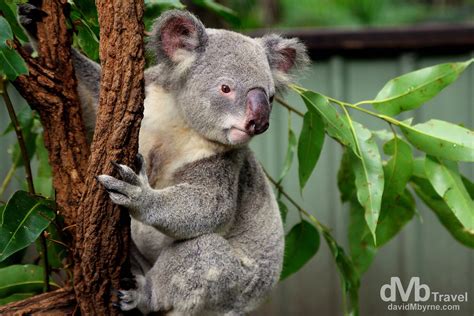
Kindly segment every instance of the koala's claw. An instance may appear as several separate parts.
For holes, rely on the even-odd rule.
[[[118,304],[121,310],[124,311],[128,311],[133,309],[137,307],[139,293],[135,290],[121,290],[118,295],[119,299],[119,303]]]
[[[112,162],[113,165],[119,174],[122,180],[116,178],[108,175],[100,175],[95,178],[102,184],[109,194],[112,201],[116,204],[128,207],[137,207],[141,203],[140,199],[144,191],[150,188],[148,182],[146,175],[142,170],[137,174],[129,167],[125,165]],[[142,162],[142,166],[144,166],[144,162]]]

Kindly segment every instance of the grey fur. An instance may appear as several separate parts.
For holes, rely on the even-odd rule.
[[[115,164],[121,180],[108,175],[100,175],[98,179],[108,192],[113,202],[125,206],[130,210],[133,243],[131,253],[137,289],[119,292],[120,305],[123,310],[137,308],[144,313],[155,311],[179,313],[186,315],[241,315],[254,309],[268,294],[278,281],[282,265],[284,242],[283,228],[274,195],[262,169],[247,145],[248,139],[236,142],[232,135],[232,124],[239,124],[246,118],[247,94],[251,89],[261,89],[269,99],[290,81],[289,71],[307,62],[304,46],[295,39],[287,40],[275,35],[256,40],[227,30],[206,29],[198,19],[188,12],[172,10],[165,13],[155,22],[149,46],[157,58],[157,64],[146,71],[146,84],[145,115],[140,133],[140,151],[147,159],[147,168],[142,157],[139,173],[124,165]],[[75,52],[73,56],[78,79],[84,118],[92,134],[94,125],[100,74],[99,66]],[[155,102],[166,102],[170,103],[163,108],[169,113],[153,112]],[[223,83],[231,87],[232,93],[224,96],[219,89]],[[168,115],[165,120],[159,120],[160,115]]]

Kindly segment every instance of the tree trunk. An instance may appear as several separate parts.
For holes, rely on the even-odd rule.
[[[138,134],[143,111],[144,89],[143,11],[144,7],[143,0],[97,1],[101,37],[100,52],[102,71],[99,106],[94,137],[91,148],[88,147],[76,89],[77,84],[70,52],[71,37],[67,29],[65,16],[67,0],[42,1],[41,9],[49,15],[38,25],[39,58],[34,59],[17,44],[16,46],[28,64],[30,75],[18,77],[14,84],[20,93],[39,114],[44,128],[44,138],[53,172],[53,181],[59,211],[72,233],[74,290],[62,290],[35,296],[26,300],[5,305],[0,308],[0,314],[26,314],[39,313],[64,315],[75,311],[78,305],[83,315],[114,315],[120,312],[111,305],[111,288],[120,288],[120,278],[130,272],[126,261],[130,237],[128,212],[113,205],[104,190],[100,187],[94,176],[102,174],[115,174],[110,163],[114,161],[131,165],[138,151]]]
[[[143,37],[144,27],[142,20],[144,7],[142,1],[115,1],[97,0],[97,5],[100,29],[100,55],[102,70],[100,96],[96,127],[91,149],[91,155],[86,178],[86,189],[78,212],[76,236],[76,261],[82,263],[75,266],[75,291],[83,314],[95,314],[108,315],[115,314],[117,309],[111,306],[110,293],[112,288],[120,289],[120,277],[125,275],[123,270],[128,251],[130,218],[126,209],[120,211],[119,207],[112,204],[105,190],[99,186],[94,176],[102,174],[114,174],[111,161],[116,161],[132,166],[138,151],[138,134],[143,111],[144,89],[144,65]]]

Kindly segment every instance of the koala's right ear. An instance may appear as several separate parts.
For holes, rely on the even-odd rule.
[[[152,32],[149,47],[156,57],[158,62],[162,62],[163,58],[174,64],[180,73],[186,71],[196,58],[197,54],[204,51],[208,40],[208,36],[205,28],[201,21],[189,12],[177,10],[171,10],[165,12],[155,21]]]

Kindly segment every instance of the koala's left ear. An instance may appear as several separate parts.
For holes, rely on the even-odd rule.
[[[268,61],[271,69],[275,84],[276,90],[280,92],[284,91],[286,87],[292,80],[292,73],[296,70],[301,70],[309,64],[309,58],[307,54],[305,45],[300,42],[297,38],[286,39],[276,34],[270,34],[259,39],[265,49]]]

